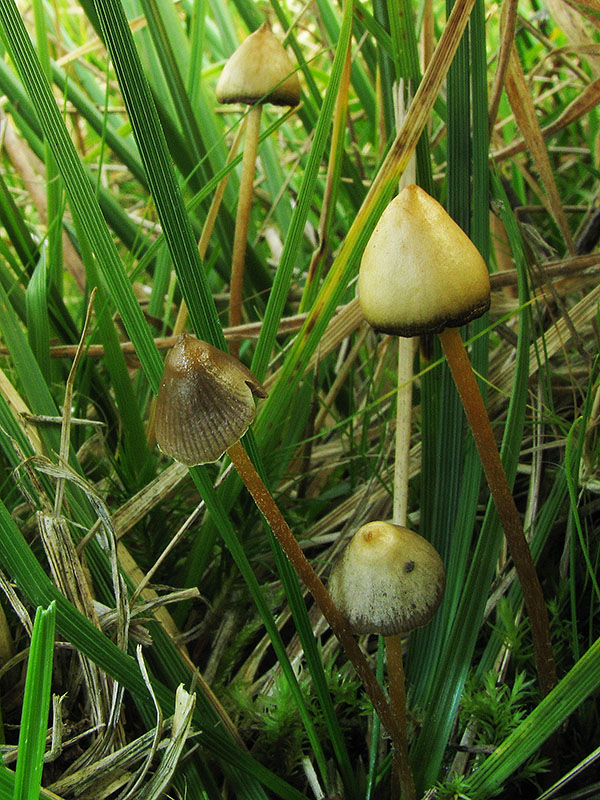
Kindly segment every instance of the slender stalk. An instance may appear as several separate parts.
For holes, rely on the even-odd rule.
[[[229,327],[241,324],[242,308],[242,294],[246,249],[256,161],[257,155],[262,107],[260,103],[251,107],[247,115],[246,134],[242,163],[242,169],[237,208],[233,248],[230,292]],[[239,350],[239,342],[231,342],[230,352],[237,357]]]
[[[412,404],[412,387],[414,342],[412,338],[398,337],[398,382],[396,420],[393,508],[393,523],[403,526],[407,526],[408,514],[409,453],[411,430]],[[392,711],[402,735],[398,745],[394,747],[391,786],[391,799],[398,797],[399,793],[403,800],[413,800],[415,796],[414,781],[409,759],[406,720],[406,699],[402,647],[402,635],[385,637],[390,697]]]
[[[335,605],[328,591],[304,555],[272,496],[260,477],[239,440],[227,450],[227,454],[272,530],[299,577],[306,585],[343,648],[365,688],[376,711],[391,737],[395,748],[401,748],[402,733],[381,688],[367,662],[346,621]]]
[[[408,520],[409,455],[412,424],[412,413],[414,338],[398,337],[396,418],[393,499],[393,523],[406,527]],[[402,735],[399,747],[394,747],[391,786],[391,800],[399,795],[406,800],[412,800],[415,796],[414,779],[409,759],[407,725],[406,697],[401,634],[385,638],[389,683],[389,691],[392,710]],[[405,92],[403,79],[394,89],[394,104],[397,130],[399,130],[406,115],[407,99],[411,92]],[[399,191],[416,181],[416,158],[414,152],[399,182]]]
[[[535,658],[542,695],[546,696],[557,682],[546,604],[523,528],[522,521],[512,495],[500,457],[489,418],[460,333],[459,328],[446,328],[439,336],[477,446],[490,491],[496,507],[522,588],[523,596],[530,620]]]
[[[402,634],[397,634],[385,637],[391,707],[398,725],[400,735],[399,740],[395,743],[394,758],[394,769],[392,775],[392,797],[398,797],[397,786],[394,791],[394,778],[398,776],[400,787],[400,797],[404,800],[416,800],[416,796],[413,777],[408,756],[408,746],[405,685],[402,648]]]
[[[404,338],[398,337],[398,383],[396,417],[394,482],[393,505],[393,522],[403,526],[407,525],[408,501],[409,458],[411,427],[413,364],[414,342],[413,338]]]

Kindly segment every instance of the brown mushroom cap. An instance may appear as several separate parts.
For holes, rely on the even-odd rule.
[[[167,356],[155,410],[157,444],[165,454],[189,466],[215,461],[245,433],[255,416],[254,397],[266,397],[266,391],[246,367],[230,355],[188,334],[181,334]]]
[[[216,98],[221,103],[241,103],[252,105],[258,102],[268,102],[273,104],[294,106],[298,104],[300,99],[300,84],[295,68],[282,44],[272,32],[267,24],[263,23],[258,29],[247,37],[227,61],[216,85]]]
[[[329,590],[335,603],[355,633],[379,633],[386,636],[407,632],[429,622],[441,602],[445,586],[445,571],[439,554],[427,540],[406,528],[386,522],[377,521],[366,524],[358,530],[334,565],[329,580]]]
[[[437,201],[415,184],[406,187],[392,200],[383,213],[363,253],[358,280],[358,299],[365,318],[377,330],[401,336],[410,336],[439,332],[446,327],[460,326],[482,315],[490,306],[490,282],[487,267],[477,248]]]

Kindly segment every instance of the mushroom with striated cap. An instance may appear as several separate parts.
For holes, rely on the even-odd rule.
[[[350,630],[346,620],[332,600],[324,585],[306,558],[277,505],[239,440],[255,417],[254,397],[266,397],[266,391],[249,370],[235,358],[188,334],[181,334],[167,356],[156,405],[156,439],[161,450],[167,455],[189,466],[215,461],[226,453],[267,521],[293,567],[309,589],[355,668],[369,694],[376,710],[394,741],[399,739],[396,721],[380,686]]]
[[[156,405],[156,437],[159,448],[167,455],[189,466],[216,461],[245,433],[255,416],[255,397],[264,398],[267,394],[264,388],[247,368],[234,357],[186,333],[180,335],[167,356]]]
[[[262,107],[265,103],[294,106],[300,102],[300,83],[294,66],[283,46],[271,30],[267,23],[263,23],[258,29],[248,36],[228,60],[217,82],[216,96],[219,103],[241,103],[252,106],[247,115],[245,140],[233,245],[230,299],[229,326],[240,325],[242,313],[242,292],[247,239]],[[237,356],[239,346],[237,342],[232,342],[231,352]]]

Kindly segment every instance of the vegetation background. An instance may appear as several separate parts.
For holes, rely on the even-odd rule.
[[[455,390],[437,344],[423,339],[415,352],[408,508],[411,525],[436,545],[448,569],[446,597],[433,623],[409,637],[406,648],[411,754],[418,794],[441,798],[594,797],[600,792],[593,760],[600,754],[600,722],[594,696],[600,683],[598,540],[598,313],[600,9],[595,1],[458,0],[466,31],[437,0],[340,1],[160,0],[0,0],[1,165],[0,170],[0,468],[0,587],[1,798],[216,798],[389,797],[390,745],[351,669],[228,462],[188,470],[162,456],[147,436],[150,408],[183,299],[189,311],[188,329],[218,346],[237,336],[241,359],[270,390],[244,443],[310,560],[323,577],[350,534],[363,522],[392,516],[397,343],[368,329],[353,299],[360,253],[415,149],[417,181],[443,204],[479,247],[492,272],[492,309],[465,332],[547,598],[560,681],[549,697],[540,700],[522,599]],[[246,109],[217,105],[213,89],[226,58],[266,18],[298,64],[302,103],[290,112],[265,106],[247,256],[243,328],[233,333],[225,328],[240,156],[228,157]],[[360,642],[383,681],[383,652],[376,636]],[[417,93],[397,137],[395,97]],[[205,228],[213,198],[228,178],[213,227]]]

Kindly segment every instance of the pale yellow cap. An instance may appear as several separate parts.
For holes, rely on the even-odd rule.
[[[329,590],[334,602],[355,633],[379,633],[386,636],[406,632],[426,624],[430,620],[440,604],[445,587],[445,571],[439,554],[427,540],[407,528],[387,522],[375,521],[362,526],[353,537],[333,567],[329,580]]]
[[[252,105],[260,101],[281,105],[296,106],[300,99],[300,85],[296,70],[285,49],[265,22],[257,30],[247,37],[228,60],[217,82],[216,91],[217,100],[221,103],[243,103]]]
[[[358,280],[358,298],[364,316],[376,330],[397,335],[408,336],[439,332],[446,327],[460,326],[482,315],[490,306],[490,282],[487,267],[477,248],[437,201],[415,184],[403,189],[385,209],[364,250]]]

